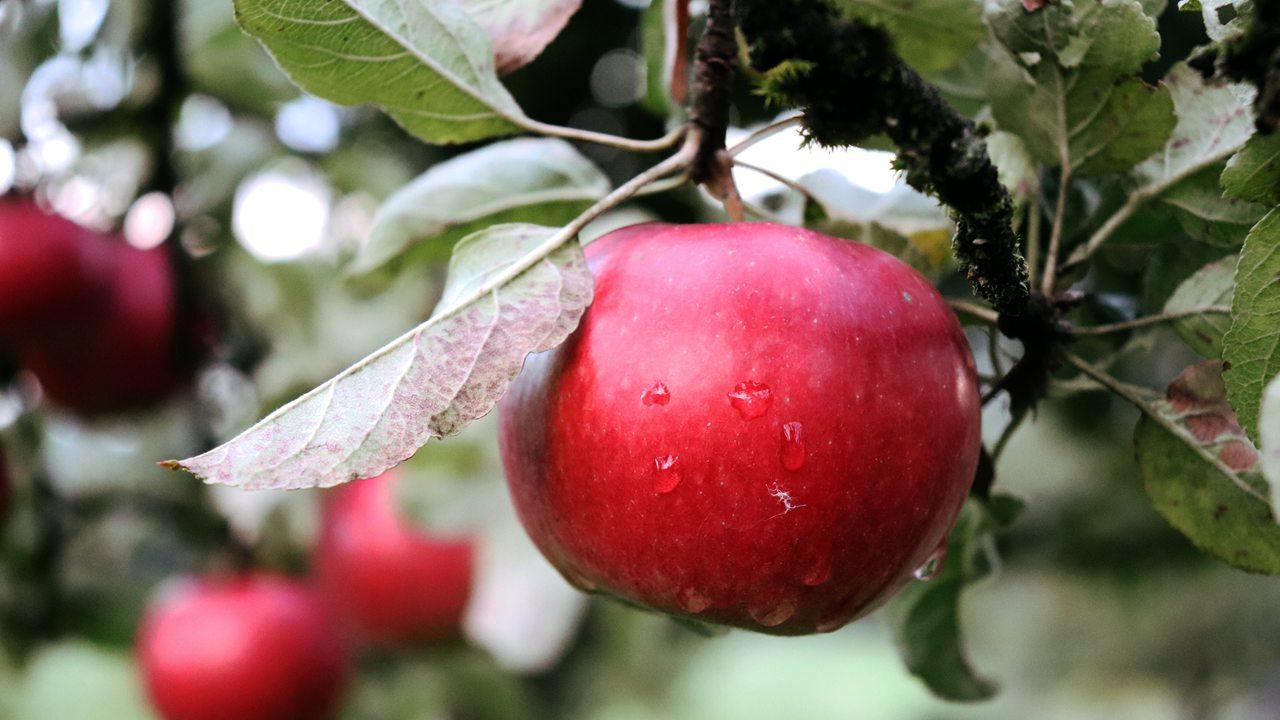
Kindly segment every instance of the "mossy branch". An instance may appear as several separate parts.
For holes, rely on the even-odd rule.
[[[957,258],[979,295],[990,302],[1002,315],[1023,315],[1031,295],[1027,270],[1013,226],[1013,205],[988,154],[984,137],[975,124],[952,108],[938,91],[897,56],[888,37],[878,28],[840,15],[820,0],[736,0],[736,11],[754,69],[764,74],[763,92],[775,104],[803,109],[806,138],[824,146],[854,145],[882,132],[899,147],[898,163],[912,186],[937,197],[951,208],[958,228],[954,242]]]

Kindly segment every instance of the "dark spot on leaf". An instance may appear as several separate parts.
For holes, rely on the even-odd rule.
[[[1219,519],[1228,512],[1228,506],[1219,504],[1213,512],[1212,515],[1215,520]]]

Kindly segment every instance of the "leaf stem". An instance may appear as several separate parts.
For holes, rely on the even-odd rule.
[[[545,123],[534,120],[527,120],[519,123],[522,128],[534,134],[596,144],[633,152],[659,152],[673,147],[684,138],[689,128],[688,124],[682,124],[660,138],[648,140],[639,140],[600,132]]]
[[[992,309],[967,301],[955,299],[948,299],[948,302],[954,311],[968,315],[979,319],[988,324],[994,324],[998,322],[999,318],[998,314]]]
[[[1040,205],[1039,180],[1037,179],[1037,189],[1026,205],[1028,214],[1025,244],[1025,251],[1029,285],[1035,286],[1037,279],[1040,250],[1041,232],[1043,218]],[[1037,167],[1037,177],[1041,176]]]
[[[1055,288],[1058,259],[1064,228],[1066,207],[1069,194],[1071,171],[1069,165],[1064,165],[1061,172],[1053,223],[1044,265],[1044,274],[1041,286],[1042,293],[1046,296],[1052,296]]]
[[[785,177],[767,168],[735,159],[734,158],[733,164],[738,167],[761,174],[801,194],[810,201],[816,202],[820,202],[809,189],[798,182]]]
[[[1169,184],[1162,184],[1157,191],[1135,191],[1113,215],[1091,235],[1087,242],[1076,249],[1063,264],[1060,270],[1064,272],[1087,261],[1106,240],[1122,225],[1150,198],[1167,188]]]
[[[1183,426],[1161,413],[1144,395],[1149,394],[1148,390],[1125,383],[1094,366],[1082,358],[1072,353],[1063,351],[1062,356],[1083,373],[1133,405],[1168,432],[1181,440],[1199,456],[1228,478],[1231,482],[1248,495],[1269,505],[1269,500],[1260,492],[1240,477],[1238,473],[1225,464],[1219,456],[1203,445]]]
[[[1098,335],[1124,331],[1139,328],[1203,314],[1230,314],[1232,310],[1230,306],[1216,305],[1179,311],[1175,311],[1142,317],[1127,321],[1086,327],[1075,328],[1074,333],[1078,335]]]
[[[729,155],[736,156],[762,141],[784,130],[801,124],[803,115],[794,115],[777,121],[751,132],[748,136],[728,149]]]

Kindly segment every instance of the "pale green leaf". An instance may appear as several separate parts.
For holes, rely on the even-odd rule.
[[[1258,473],[1258,456],[1225,400],[1221,361],[1207,361],[1188,369],[1171,384],[1165,398],[1152,403],[1157,417],[1143,415],[1135,431],[1135,444],[1144,486],[1157,511],[1197,546],[1244,571],[1280,575],[1280,530],[1258,488],[1264,483]]]
[[[1171,209],[1183,230],[1192,237],[1203,242],[1232,249],[1239,248],[1255,223],[1268,212],[1265,206],[1233,198],[1224,197],[1219,182],[1221,165],[1213,165],[1187,177],[1165,190],[1158,198],[1165,210]]]
[[[1260,469],[1269,487],[1272,511],[1274,517],[1280,517],[1280,376],[1269,383],[1263,397],[1259,421]]]
[[[1280,132],[1267,135],[1255,135],[1229,161],[1221,176],[1221,182],[1225,194],[1229,197],[1271,205],[1280,204]]]
[[[369,236],[353,264],[352,273],[369,272],[407,254],[416,259],[444,259],[458,239],[489,225],[517,221],[548,225],[563,225],[609,191],[609,182],[602,172],[568,143],[558,139],[534,139],[522,138],[492,144],[436,165],[389,197],[379,209]]]
[[[1196,313],[1174,321],[1172,325],[1181,338],[1204,357],[1212,359],[1220,358],[1222,353],[1222,337],[1230,326],[1230,314],[1219,312],[1218,308],[1229,308],[1234,291],[1234,277],[1238,258],[1231,256],[1208,264],[1181,283],[1169,298],[1164,307],[1164,312],[1169,314]]]
[[[173,463],[207,481],[253,489],[327,487],[360,477],[372,477],[405,460],[430,439],[452,435],[493,408],[530,353],[546,350],[565,340],[591,301],[593,281],[577,242],[571,240],[543,257],[546,245],[557,241],[555,229],[516,224],[493,227],[463,239],[455,249],[443,298],[429,320],[268,417],[230,441],[202,455]]]
[[[446,143],[471,141],[519,132],[528,121],[512,97],[497,79],[492,50],[485,33],[465,11],[449,0],[235,0],[237,18],[242,28],[259,39],[294,82],[313,94],[344,105],[371,104],[379,106],[410,132],[427,142]]]
[[[971,51],[984,35],[982,0],[837,0],[832,0],[834,5],[848,14],[883,26],[894,39],[897,49],[904,59],[921,71],[927,72],[941,70],[954,66]]]
[[[1264,388],[1280,371],[1280,210],[1273,210],[1257,224],[1244,243],[1236,275],[1236,290],[1233,302],[1232,325],[1224,338],[1223,357],[1230,365],[1226,378],[1229,399],[1250,437],[1256,438],[1258,414]]]
[[[1246,7],[1249,0],[1179,0],[1178,7],[1180,11],[1201,12],[1206,31],[1212,41],[1216,42],[1224,40],[1242,31],[1242,17],[1247,11]]]
[[[1240,85],[1209,86],[1198,73],[1182,62],[1171,70],[1162,83],[1170,91],[1177,116],[1177,124],[1162,151],[1135,168],[1135,176],[1139,182],[1141,192],[1156,195],[1177,183],[1227,158],[1247,141],[1254,131],[1250,106],[1252,100],[1251,91]]]

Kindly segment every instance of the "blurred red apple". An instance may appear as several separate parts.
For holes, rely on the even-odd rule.
[[[149,608],[140,631],[137,650],[150,699],[165,720],[318,720],[331,717],[340,701],[349,667],[341,644],[317,600],[305,586],[288,579],[267,575],[253,575],[239,578],[191,580],[163,591]]]
[[[98,234],[57,215],[44,213],[30,198],[15,197],[0,200],[0,344],[17,345],[38,337],[75,334],[75,329],[103,313],[103,307],[111,293],[110,277],[114,259],[109,247]]]
[[[545,555],[574,584],[673,614],[779,635],[831,631],[877,607],[912,578],[943,546],[973,479],[980,446],[980,405],[971,353],[951,308],[924,277],[883,251],[793,227],[763,224],[677,226],[650,224],[621,229],[590,245],[586,253],[596,277],[596,297],[576,333],[560,348],[531,357],[502,404],[500,438],[507,478],[522,522]]]
[[[194,361],[178,348],[180,326],[175,273],[164,249],[138,250],[126,244],[122,238],[94,232],[54,215],[45,214],[28,200],[12,200],[0,205],[0,344],[37,377],[52,403],[86,414],[132,409],[154,403],[180,386],[189,377]]]
[[[139,408],[158,401],[182,385],[191,372],[175,348],[178,325],[175,275],[163,249],[139,250],[120,242],[111,247],[114,260],[110,275],[110,294],[104,301],[104,316],[83,328],[78,336],[56,341],[34,341],[18,349],[18,361],[34,373],[52,402],[86,414]]]
[[[319,539],[314,554],[315,581],[328,606],[358,644],[397,645],[446,641],[459,637],[462,617],[472,591],[474,558],[473,540],[433,537],[412,527],[397,513],[393,485],[400,480],[393,471],[376,478],[359,480],[326,492]]]

